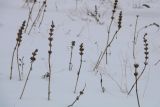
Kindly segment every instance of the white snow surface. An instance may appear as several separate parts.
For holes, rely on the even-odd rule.
[[[24,57],[24,62],[23,81],[18,81],[18,73],[16,59],[14,61],[13,74],[13,78],[11,81],[9,78],[12,54],[16,41],[17,33],[23,21],[28,19],[28,7],[24,4],[24,0],[0,0],[0,51],[0,107],[66,107],[74,101],[86,83],[86,87],[83,94],[80,98],[73,106],[78,107],[138,107],[136,96],[135,86],[130,95],[126,95],[135,80],[134,73],[134,64],[135,62],[139,64],[138,73],[142,71],[144,64],[144,48],[143,37],[145,33],[148,33],[147,39],[149,46],[149,58],[147,67],[144,73],[138,82],[138,90],[141,107],[160,107],[160,85],[158,85],[160,80],[160,63],[155,64],[160,58],[160,30],[155,26],[148,27],[140,32],[137,41],[135,52],[136,60],[134,60],[132,55],[133,51],[133,43],[136,15],[139,15],[137,31],[147,25],[154,23],[160,24],[160,0],[136,0],[142,4],[148,4],[150,8],[143,7],[137,8],[134,7],[135,0],[125,0],[119,0],[118,9],[115,16],[115,20],[112,26],[111,34],[113,34],[117,28],[117,24],[118,14],[121,9],[123,13],[122,28],[109,49],[108,64],[105,64],[105,56],[103,59],[98,69],[98,74],[93,69],[101,52],[105,47],[107,39],[107,31],[111,18],[110,20],[112,9],[112,3],[105,0],[78,0],[77,10],[76,7],[76,0],[47,0],[47,10],[45,14],[44,19],[40,28],[34,27],[30,35],[26,33],[23,34],[22,43],[19,50],[19,54],[20,58]],[[48,79],[42,79],[42,75],[48,72],[48,50],[49,48],[48,43],[49,31],[52,19],[55,25],[55,28],[53,36],[53,42],[51,61],[52,68],[51,89],[51,100],[47,101],[48,93]],[[22,100],[19,99],[23,87],[30,67],[30,57],[35,49],[39,50],[35,60]],[[83,61],[80,75],[76,94],[73,93],[75,85],[80,62],[79,46],[82,42],[84,45],[84,50]],[[97,23],[94,18],[87,15],[87,10],[93,11],[96,4],[101,15],[100,20],[101,24]],[[69,61],[71,48],[70,48],[72,40],[76,42],[75,46],[73,50],[73,55],[72,59],[73,67],[72,71],[68,71],[69,65]],[[42,1],[42,0],[35,5],[32,18],[34,19]],[[103,77],[103,85],[105,88],[105,93],[102,93],[100,82],[100,72]]]

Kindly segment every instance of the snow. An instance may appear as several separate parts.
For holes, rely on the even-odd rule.
[[[145,3],[151,6],[151,8],[139,7],[141,8],[133,8],[133,2],[126,0],[119,0],[118,10],[115,18],[118,19],[118,12],[122,9],[123,15],[122,28],[109,49],[108,64],[105,64],[105,56],[98,69],[98,72],[101,72],[103,76],[103,85],[105,88],[105,93],[102,93],[100,83],[100,74],[93,70],[94,67],[101,52],[105,48],[107,37],[107,31],[110,21],[112,6],[107,0],[78,0],[77,10],[75,0],[48,0],[47,5],[47,11],[45,14],[43,22],[40,28],[35,27],[29,36],[27,33],[23,34],[22,44],[19,51],[20,57],[21,59],[24,55],[24,62],[23,81],[18,81],[18,74],[16,60],[14,61],[13,76],[12,80],[9,79],[11,58],[14,46],[16,43],[16,35],[23,21],[27,19],[28,15],[28,10],[27,6],[24,6],[24,0],[15,0],[12,2],[9,0],[0,0],[0,32],[1,36],[0,43],[1,57],[0,64],[0,107],[66,107],[72,103],[76,98],[76,97],[83,88],[86,82],[86,88],[83,95],[80,97],[79,101],[74,104],[74,107],[104,107],[108,106],[113,107],[138,107],[136,98],[135,87],[129,96],[127,93],[131,87],[135,80],[133,73],[134,73],[134,68],[133,66],[136,61],[140,66],[138,70],[141,71],[144,65],[144,54],[143,37],[144,33],[148,33],[147,39],[149,43],[149,64],[146,69],[146,70],[138,82],[139,97],[140,99],[141,107],[160,107],[160,92],[159,94],[160,86],[158,85],[160,72],[159,73],[160,64],[154,65],[160,58],[160,42],[159,44],[160,36],[160,31],[156,26],[152,26],[146,29],[142,30],[139,34],[135,52],[136,54],[136,60],[134,60],[132,55],[133,45],[133,39],[136,15],[139,15],[137,30],[154,22],[160,24],[159,0],[141,0],[141,3]],[[55,25],[55,30],[53,36],[53,46],[52,48],[53,52],[51,62],[52,67],[51,96],[51,100],[47,101],[48,85],[48,79],[42,79],[42,77],[48,70],[48,40],[50,27],[52,19]],[[31,54],[35,49],[39,49],[36,60],[33,64],[33,69],[30,76],[22,100],[19,99],[28,72],[30,67],[30,60]],[[84,50],[83,61],[76,94],[73,93],[75,85],[80,62],[79,47],[80,43],[84,43]],[[100,24],[96,22],[94,18],[87,15],[87,10],[93,11],[96,4],[101,15]],[[70,48],[72,40],[73,41],[77,42],[73,50],[73,55],[72,59],[73,67],[72,71],[68,71],[70,54],[71,49]],[[33,14],[33,20],[40,6],[41,0],[36,5]],[[117,21],[114,21],[111,33],[115,32],[117,25]]]

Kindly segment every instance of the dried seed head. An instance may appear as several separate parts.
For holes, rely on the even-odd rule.
[[[48,53],[51,54],[53,52],[49,50]]]
[[[144,51],[145,55],[148,55],[150,53],[146,51],[145,53]]]
[[[134,66],[136,68],[140,67],[139,66],[139,64],[135,63]]]
[[[75,46],[75,41],[72,41],[72,46]]]
[[[30,61],[35,61],[37,59],[34,57],[29,58],[32,60]]]
[[[136,71],[134,74],[135,78],[136,77],[138,76],[138,72]]]
[[[51,37],[49,37],[48,40],[51,41],[54,39]]]
[[[80,91],[80,95],[84,94],[83,91]]]

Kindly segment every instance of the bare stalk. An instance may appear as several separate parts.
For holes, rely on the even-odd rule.
[[[84,93],[85,87],[86,89],[86,83],[83,89],[83,90],[80,91],[79,94],[73,102],[73,103],[67,106],[68,107],[72,107],[79,99]]]
[[[29,11],[28,19],[26,25],[24,32],[26,32],[28,27],[29,21],[31,20],[31,16],[33,11],[34,5],[35,7],[36,0],[34,0],[34,1],[30,10]]]
[[[28,33],[28,36],[30,34],[34,26],[36,26],[36,24],[40,17],[44,8],[46,4],[46,1],[48,0],[45,0],[41,6],[34,21],[33,22],[30,29]]]
[[[10,81],[12,78],[13,66],[14,57],[15,53],[18,43],[16,43],[16,44],[13,51],[12,56],[11,65],[10,69],[11,67],[10,76]]]
[[[17,63],[19,75],[19,80],[21,81],[22,80],[21,77],[21,73],[19,61],[19,46],[21,45],[18,45],[17,50]]]
[[[137,40],[136,42],[137,38],[136,40],[137,27],[139,15],[135,16],[137,17],[136,20],[135,28],[134,33],[133,48],[133,57],[135,60],[135,47]]]

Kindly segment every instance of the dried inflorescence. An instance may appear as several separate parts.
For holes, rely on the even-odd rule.
[[[25,25],[26,21],[23,21],[22,25],[18,31],[16,40],[16,44],[13,51],[12,55],[11,66],[10,79],[11,81],[12,77],[13,65],[13,64],[15,52],[17,49],[17,63],[19,75],[19,80],[21,80],[20,66],[19,63],[19,48],[21,44],[22,40],[22,36]]]
[[[144,48],[145,60],[144,65],[147,65],[149,63],[147,62],[149,58],[148,56],[149,54],[148,50],[148,46],[147,39],[146,38],[147,34],[146,32],[143,38],[144,44]]]
[[[118,28],[119,30],[122,26],[122,12],[121,10],[119,14],[118,24]]]
[[[132,86],[129,92],[128,91],[128,96],[130,94],[133,88],[136,84],[136,81],[138,81],[145,71],[146,68],[148,64],[149,54],[148,42],[146,36],[147,38],[147,33],[145,33],[143,38],[144,46],[144,55],[145,55],[144,59],[145,57],[144,66],[141,73],[140,74],[137,78],[137,79]]]
[[[81,51],[79,53],[81,57],[80,60],[80,65],[79,69],[77,73],[77,78],[75,87],[74,92],[75,94],[76,92],[77,86],[79,78],[82,65],[82,61],[83,63],[82,58],[82,57],[84,53],[83,43],[81,43],[79,51]]]
[[[48,89],[48,100],[50,100],[50,95],[51,91],[50,90],[51,76],[51,58],[52,50],[52,46],[53,36],[52,38],[53,34],[53,33],[55,26],[52,20],[51,28],[50,29],[49,36],[48,41],[49,39],[49,45],[48,56],[48,60],[49,72],[49,76]]]

